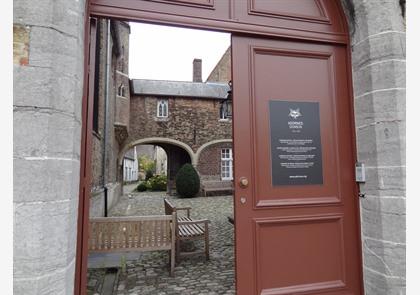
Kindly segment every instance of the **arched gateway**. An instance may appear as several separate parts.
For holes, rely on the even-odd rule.
[[[241,295],[256,294],[363,294],[359,210],[354,170],[356,159],[348,30],[342,9],[337,1],[321,0],[294,1],[230,0],[135,1],[91,0],[90,15],[113,17],[158,23],[228,31],[232,33],[232,63],[234,114],[235,197],[236,279],[237,293]],[[76,286],[84,286],[82,273]],[[78,262],[84,268],[83,254]]]

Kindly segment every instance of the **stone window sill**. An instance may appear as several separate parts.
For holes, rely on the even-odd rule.
[[[155,117],[155,121],[160,122],[164,122],[169,121],[169,117]]]

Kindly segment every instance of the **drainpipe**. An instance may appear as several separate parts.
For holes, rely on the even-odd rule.
[[[105,80],[105,84],[104,95],[105,99],[104,118],[104,141],[103,164],[103,173],[104,195],[104,216],[107,217],[108,197],[108,193],[106,171],[106,166],[108,146],[108,133],[107,133],[109,121],[109,99],[110,91],[109,87],[110,71],[111,46],[111,41],[110,43],[111,35],[110,25],[110,21],[108,18],[107,23],[107,27],[106,50],[106,61]]]

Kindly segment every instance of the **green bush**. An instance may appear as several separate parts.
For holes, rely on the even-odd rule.
[[[149,185],[150,183],[150,189],[153,191],[166,191],[167,187],[167,177],[163,175],[158,175],[151,177],[147,182]]]
[[[137,191],[142,192],[147,190],[148,188],[146,183],[145,182],[141,182],[137,187],[137,189],[136,187]]]
[[[199,175],[191,164],[187,163],[182,166],[178,172],[175,179],[176,183],[176,188],[177,192],[180,197],[192,197],[196,196],[199,191],[200,187],[200,182]]]
[[[139,171],[143,171],[145,174],[145,180],[147,180],[153,176],[155,172],[155,164],[154,160],[151,159],[147,156],[145,155],[138,158],[139,167]]]
[[[145,180],[147,181],[154,176],[154,174],[152,170],[146,170]]]

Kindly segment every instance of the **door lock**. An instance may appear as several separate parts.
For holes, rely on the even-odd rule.
[[[241,177],[239,180],[239,186],[242,188],[247,188],[249,184],[249,182],[247,178],[245,177]]]
[[[246,203],[246,198],[245,197],[241,197],[240,200],[241,203],[244,204]]]

